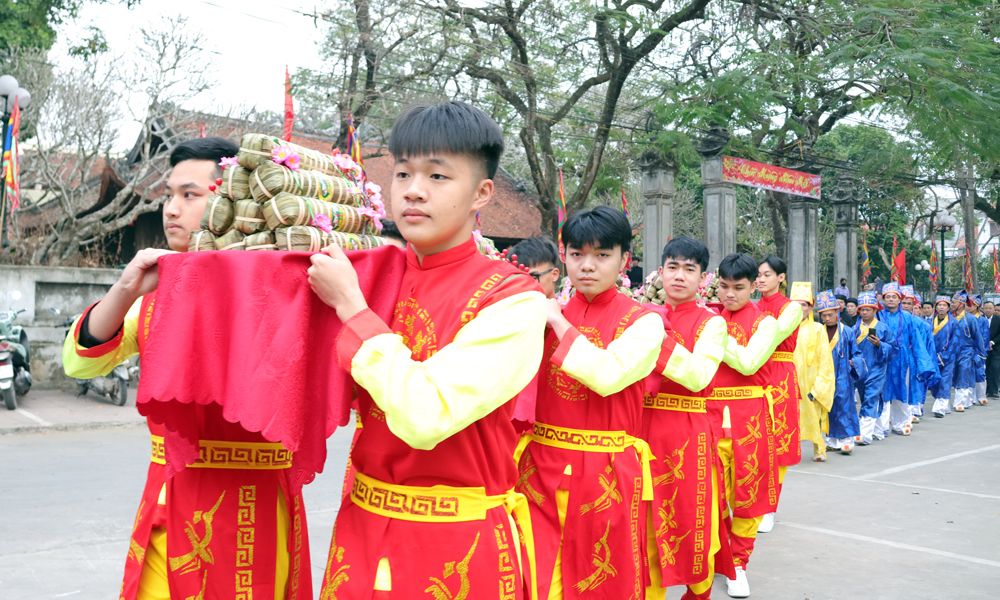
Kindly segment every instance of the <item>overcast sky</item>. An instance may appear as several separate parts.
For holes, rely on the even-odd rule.
[[[112,54],[125,56],[138,39],[137,28],[148,25],[162,16],[186,15],[193,25],[205,33],[206,49],[217,53],[208,55],[216,62],[214,71],[218,87],[198,105],[186,107],[194,109],[207,108],[211,105],[246,105],[260,110],[283,111],[283,91],[285,64],[293,73],[300,68],[319,68],[318,44],[324,37],[323,21],[316,26],[313,19],[294,12],[312,13],[325,7],[322,2],[306,2],[299,0],[278,0],[271,2],[260,0],[145,0],[131,11],[119,3],[89,3],[84,5],[77,20],[62,26],[58,42],[49,55],[50,63],[65,64],[68,45],[86,36],[86,27],[93,25],[103,29]],[[139,130],[138,124],[123,127],[117,150],[131,147]]]

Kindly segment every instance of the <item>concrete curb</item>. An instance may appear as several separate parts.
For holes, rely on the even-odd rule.
[[[107,429],[126,429],[146,427],[146,420],[139,421],[101,421],[53,424],[47,426],[37,425],[23,426],[0,428],[0,436],[27,433],[61,432],[72,431]]]

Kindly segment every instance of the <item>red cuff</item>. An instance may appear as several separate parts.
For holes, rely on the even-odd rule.
[[[668,330],[667,335],[661,347],[661,351],[657,360],[655,370],[656,373],[662,373],[664,372],[669,361],[676,346],[676,341]]]
[[[337,362],[345,372],[350,373],[353,359],[359,350],[364,341],[379,335],[392,332],[386,324],[370,308],[366,308],[352,317],[344,324],[336,341],[336,352]]]
[[[105,343],[89,348],[83,348],[79,343],[82,324],[92,310],[99,303],[95,303],[87,308],[77,321],[74,330],[75,350],[78,356],[86,358],[98,358],[106,355],[116,350],[120,345],[122,341],[124,333],[124,324],[120,327],[115,337]]]
[[[566,357],[576,339],[581,336],[580,332],[574,327],[570,327],[565,333],[550,360],[558,367],[561,368]]]

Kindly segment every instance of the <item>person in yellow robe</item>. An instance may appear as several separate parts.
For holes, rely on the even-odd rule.
[[[799,303],[803,312],[803,318],[797,332],[797,344],[793,356],[800,389],[800,434],[802,439],[807,439],[813,441],[813,462],[826,462],[826,445],[823,434],[829,431],[828,414],[832,406],[835,387],[835,376],[834,365],[828,343],[828,336],[823,324],[816,322],[811,318],[814,301],[810,282],[793,282],[790,299]]]

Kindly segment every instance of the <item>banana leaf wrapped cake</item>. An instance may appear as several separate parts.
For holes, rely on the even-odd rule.
[[[326,154],[284,141],[272,136],[256,133],[249,133],[242,136],[239,152],[236,157],[239,165],[250,171],[258,168],[263,162],[280,158],[281,151],[290,151],[297,154],[299,166],[303,169],[317,171],[330,175],[339,175],[342,171],[334,157]]]
[[[200,228],[211,232],[216,235],[221,235],[230,229],[235,215],[235,210],[231,201],[223,196],[217,195],[212,195],[207,200],[205,209],[200,224]]]
[[[281,192],[263,203],[263,214],[268,229],[276,230],[281,227],[311,225],[315,216],[322,215],[330,220],[330,226],[333,231],[352,233],[361,233],[367,225],[372,230],[371,221],[356,208],[349,206],[327,202],[313,198],[306,198],[285,192]]]

